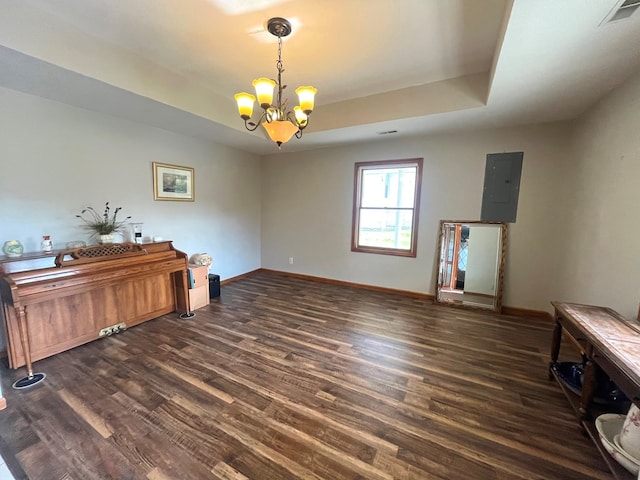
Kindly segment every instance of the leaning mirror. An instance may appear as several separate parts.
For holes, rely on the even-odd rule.
[[[438,269],[435,298],[436,302],[464,307],[488,309],[500,312],[502,307],[502,288],[506,250],[507,224],[495,222],[465,221],[451,221],[441,220],[440,225],[438,256]]]

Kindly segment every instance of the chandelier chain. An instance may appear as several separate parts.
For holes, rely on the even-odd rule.
[[[278,71],[281,71],[282,69],[282,63],[281,59],[282,53],[282,38],[280,37],[278,37],[278,59],[276,64],[277,66]]]
[[[278,74],[277,81],[278,89],[277,96],[278,94],[277,102],[277,106],[278,110],[281,110],[282,102],[282,92],[283,88],[282,84],[281,75],[284,70],[281,58],[282,52],[282,36],[278,34],[278,59],[276,63],[277,70]]]

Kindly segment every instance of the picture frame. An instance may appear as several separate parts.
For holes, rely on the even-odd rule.
[[[157,162],[153,162],[153,182],[154,200],[159,201],[195,201],[195,173],[194,168]]]

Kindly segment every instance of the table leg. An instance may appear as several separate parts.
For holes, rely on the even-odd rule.
[[[594,397],[597,386],[597,366],[591,358],[588,358],[585,364],[581,399],[580,401],[579,414],[581,422],[588,419],[590,414],[590,407]]]
[[[30,346],[27,317],[25,307],[21,306],[15,306],[19,330],[25,363],[27,371],[27,376],[14,382],[12,385],[14,389],[21,389],[30,387],[42,381],[47,376],[43,373],[33,373]]]
[[[559,356],[560,349],[562,336],[562,327],[560,323],[556,317],[551,347],[551,354],[549,366],[548,377],[550,380],[553,378],[552,369],[554,365],[557,361]]]
[[[29,337],[25,308],[21,306],[20,307],[16,307],[16,311],[20,337],[21,341],[22,351],[24,358],[28,376],[33,376]]]

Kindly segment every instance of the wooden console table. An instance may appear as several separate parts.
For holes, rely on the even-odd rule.
[[[576,412],[581,426],[593,441],[617,480],[631,480],[635,478],[615,461],[603,448],[594,424],[593,400],[597,385],[597,370],[601,368],[631,400],[640,407],[640,322],[626,319],[611,309],[603,307],[557,302],[551,302],[555,309],[555,323],[551,351],[551,361],[549,367],[549,377],[557,379],[569,401]],[[552,367],[558,360],[562,341],[563,331],[586,360],[581,396],[574,395],[560,380]]]

